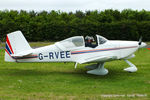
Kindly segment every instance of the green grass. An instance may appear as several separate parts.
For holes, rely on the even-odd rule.
[[[106,99],[110,100],[114,99],[124,100],[128,99],[139,100],[143,99],[146,100],[150,99],[150,51],[144,48],[136,52],[136,57],[130,60],[132,62],[138,67],[138,71],[134,73],[129,73],[122,70],[129,66],[123,61],[118,61],[108,62],[104,65],[109,71],[108,75],[104,76],[98,76],[86,74],[87,69],[84,68],[85,64],[78,65],[78,69],[74,69],[74,63],[16,63],[4,62],[4,50],[0,50],[0,100],[56,100],[93,100]],[[108,96],[111,95],[114,97],[104,97],[104,95]],[[145,96],[139,96],[143,94]]]
[[[38,47],[50,45],[56,43],[54,42],[29,42],[30,46],[33,47]],[[5,47],[5,42],[1,42],[3,43],[0,43],[0,47]],[[150,46],[150,42],[146,42],[148,46],[149,44]]]
[[[55,43],[53,42],[29,42],[30,46],[33,47],[38,47],[50,45]],[[5,47],[5,42],[1,42],[3,43],[0,43],[0,47]]]
[[[149,44],[150,46],[150,42],[146,42],[148,46]]]
[[[30,46],[33,47],[38,47],[50,45],[55,43],[53,42],[29,42]]]

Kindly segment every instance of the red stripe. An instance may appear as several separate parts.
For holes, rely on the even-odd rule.
[[[149,50],[150,50],[150,48],[146,48]]]
[[[6,41],[12,53],[13,55],[14,53],[11,46],[8,36],[6,37]]]
[[[39,56],[37,55],[30,55],[33,56]]]
[[[74,53],[83,52],[90,51],[103,50],[115,49],[119,49],[130,48],[134,48],[138,46],[131,46],[129,47],[122,47],[114,48],[110,48],[100,49],[88,50],[77,51],[73,51],[70,53]]]

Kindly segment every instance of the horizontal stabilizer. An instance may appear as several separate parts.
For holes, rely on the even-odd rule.
[[[13,54],[10,56],[15,57],[20,57],[27,56],[32,54],[32,49],[30,50],[21,52],[16,54]]]

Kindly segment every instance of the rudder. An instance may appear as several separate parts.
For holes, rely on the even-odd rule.
[[[10,55],[14,55],[20,53],[20,52],[32,49],[23,35],[21,31],[17,31],[7,34],[6,41],[5,56],[5,61],[11,62],[15,62],[17,60],[13,59],[14,58]]]

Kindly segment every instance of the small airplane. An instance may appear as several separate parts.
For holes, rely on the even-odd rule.
[[[89,74],[100,75],[105,75],[109,72],[108,71],[104,66],[105,62],[116,60],[124,60],[130,67],[123,69],[126,71],[131,72],[135,72],[137,71],[137,67],[129,61],[127,60],[134,57],[134,52],[138,50],[140,48],[146,47],[146,43],[142,42],[142,38],[140,38],[139,42],[135,41],[127,41],[113,40],[109,40],[99,35],[96,35],[95,40],[96,41],[92,40],[95,38],[87,36],[86,37],[80,36],[75,36],[55,43],[55,44],[37,48],[36,49],[32,49],[25,38],[21,31],[17,31],[7,34],[6,42],[5,55],[5,61],[10,62],[75,62],[75,67],[76,69],[78,62],[79,64],[88,63],[98,63],[86,66],[86,68],[92,69],[86,72]]]

